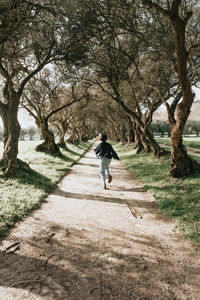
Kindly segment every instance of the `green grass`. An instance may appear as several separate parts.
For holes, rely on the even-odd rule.
[[[167,173],[170,168],[171,160],[169,156],[162,157],[156,162],[152,154],[140,154],[136,155],[133,149],[133,145],[128,147],[120,144],[115,144],[114,146],[121,159],[144,185],[146,190],[149,190],[154,196],[158,203],[161,212],[171,218],[175,218],[179,222],[181,230],[183,231],[186,237],[191,239],[195,245],[200,246],[200,186],[199,182],[200,178],[200,173],[194,173],[191,177],[179,179],[170,178]],[[196,156],[195,158],[200,161]]]
[[[56,157],[33,150],[40,141],[21,141],[19,144],[19,158],[29,164],[31,171],[18,171],[16,178],[5,178],[3,174],[0,171],[0,237],[4,237],[17,221],[21,220],[28,215],[34,210],[40,207],[41,204],[45,199],[48,194],[52,190],[65,174],[69,171],[72,166],[86,151],[89,148],[93,141],[85,142],[87,143],[81,142],[77,145],[68,144],[66,149],[61,149],[63,156],[61,157]],[[0,142],[1,155],[3,146]]]
[[[199,149],[200,151],[200,140],[198,138],[194,138],[195,137],[191,138],[183,138],[184,144],[185,145],[188,147],[193,147],[191,148]],[[156,141],[161,144],[170,145],[170,143],[169,138],[156,138]]]

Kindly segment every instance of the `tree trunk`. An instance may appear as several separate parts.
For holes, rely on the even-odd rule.
[[[128,121],[128,125],[127,134],[128,144],[133,143],[135,140],[134,131],[131,121]]]
[[[171,168],[169,172],[170,175],[174,177],[179,177],[186,176],[190,175],[191,172],[190,167],[190,162],[187,155],[187,151],[185,146],[183,145],[182,138],[182,130],[178,131],[177,128],[174,128],[173,132],[172,130],[171,142],[172,148],[171,153],[171,157],[172,161]]]
[[[123,144],[125,144],[125,128],[123,123],[121,123],[120,128],[120,142]]]
[[[137,124],[136,125],[136,121],[134,124],[135,140],[135,148],[134,146],[135,150],[137,148],[136,154],[138,154],[144,150],[143,144],[141,140],[141,133]]]
[[[143,133],[144,131],[145,136],[148,141],[150,148],[153,152],[154,156],[154,158],[159,158],[161,154],[165,152],[163,149],[161,149],[159,145],[156,141],[151,133],[148,128],[144,128],[144,129]]]
[[[113,141],[117,140],[116,139],[116,134],[115,129],[113,125],[110,125],[109,134],[109,138]]]
[[[176,124],[173,128],[171,138],[171,144],[172,148],[171,155],[172,163],[170,171],[169,169],[169,174],[174,177],[179,177],[191,175],[192,171],[200,169],[197,162],[188,157],[186,148],[183,144],[183,140],[182,137],[185,124],[189,116],[194,97],[192,91],[190,82],[188,77],[187,70],[187,65],[188,55],[185,44],[185,29],[186,23],[178,17],[176,19],[172,19],[172,23],[175,31],[175,36],[177,56],[177,72],[182,91],[183,98],[181,103],[178,105],[177,114]]]
[[[13,94],[10,103],[6,105],[1,106],[0,112],[2,119],[4,128],[3,137],[4,150],[3,151],[3,157],[1,161],[0,160],[0,165],[3,171],[5,171],[5,174],[9,176],[14,176],[16,173],[18,168],[21,167],[19,168],[29,169],[29,166],[18,159],[17,160],[18,150],[18,145],[20,133],[20,125],[18,119],[18,112],[19,98],[21,98],[17,95]]]
[[[188,74],[188,53],[186,47],[185,36],[187,23],[193,14],[189,11],[185,17],[181,17],[179,14],[179,8],[182,2],[180,1],[173,0],[171,8],[167,10],[163,10],[161,6],[152,2],[148,0],[143,0],[143,3],[156,10],[160,13],[169,18],[173,27],[175,35],[175,41],[177,61],[177,73],[182,93],[182,102],[178,105],[177,112],[177,117],[175,123],[172,127],[171,143],[172,149],[171,153],[172,163],[170,171],[169,169],[169,174],[174,177],[180,177],[185,176],[191,174],[193,170],[199,170],[200,168],[198,162],[188,157],[186,149],[183,143],[182,137],[185,124],[186,124],[194,98],[191,87],[191,85]]]
[[[67,131],[62,130],[60,133],[59,140],[57,144],[60,148],[61,147],[65,148],[66,146],[65,140],[64,139],[66,132]]]
[[[150,131],[146,126],[141,123],[143,122],[136,121],[135,131],[137,139],[137,146],[139,146],[139,148],[137,152],[138,153],[142,151],[143,151],[146,153],[153,151],[154,156],[155,158],[159,158],[161,154],[165,153],[166,152],[162,149],[161,149],[159,145],[154,138]]]
[[[55,142],[54,134],[49,130],[48,126],[48,122],[45,120],[40,120],[42,121],[37,120],[37,124],[41,131],[42,137],[44,140],[44,142],[43,143],[38,145],[35,149],[36,151],[48,153],[58,156],[61,156],[62,154],[60,151],[59,147]]]
[[[140,142],[139,141],[139,145],[141,142],[143,150],[141,151],[144,151],[146,153],[150,152],[150,145],[147,138],[146,137],[144,130],[144,126],[143,125],[141,121],[140,123],[137,119],[136,123],[136,127],[137,137]],[[138,153],[141,152],[140,150]],[[141,148],[141,145],[140,146]]]
[[[72,128],[72,131],[70,136],[67,141],[68,142],[73,144],[75,142],[76,138],[76,132],[74,128]]]
[[[150,145],[145,133],[143,132],[145,131],[140,130],[141,134],[141,140],[144,150],[142,150],[146,153],[149,153],[151,150]]]
[[[200,164],[194,159],[188,156],[187,151],[185,145],[183,145],[182,132],[182,131],[177,129],[176,126],[173,127],[171,138],[171,145],[173,145],[171,152],[171,157],[172,161],[171,168],[169,171],[169,175],[176,178],[190,175],[193,171],[200,171]]]
[[[3,139],[4,144],[3,159],[5,163],[6,167],[5,173],[9,175],[15,175],[17,170],[17,165],[18,145],[20,133],[20,126],[17,117],[17,107],[8,107],[8,108],[4,115],[2,115],[3,122],[4,126],[4,130]]]

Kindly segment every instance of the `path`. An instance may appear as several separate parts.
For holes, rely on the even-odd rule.
[[[12,230],[8,238],[1,242],[0,265],[0,300],[129,300],[133,299],[140,300],[200,300],[200,272],[199,258],[192,250],[187,242],[182,239],[176,225],[161,218],[156,211],[156,204],[152,196],[145,191],[141,185],[126,169],[121,162],[113,161],[111,167],[113,178],[108,190],[103,190],[99,177],[98,162],[93,153],[93,148],[86,154],[65,178],[53,194],[49,195],[48,200],[41,208]],[[14,245],[9,250],[8,245]]]

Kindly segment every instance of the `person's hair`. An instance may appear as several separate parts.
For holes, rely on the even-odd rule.
[[[105,142],[107,139],[107,135],[105,134],[100,134],[99,138],[100,138],[101,141]]]

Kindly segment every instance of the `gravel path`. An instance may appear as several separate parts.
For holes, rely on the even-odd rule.
[[[131,175],[120,161],[112,161],[111,170],[113,182],[109,184],[107,191],[103,189],[99,175],[98,162],[93,153],[94,144],[92,148],[62,181],[55,191],[47,199],[40,209],[15,227],[6,239],[1,242],[0,253],[0,300],[129,300],[133,299],[140,300],[200,300],[200,263],[199,256],[182,237],[175,223],[170,222],[159,215],[154,198],[144,190],[143,186]]]

